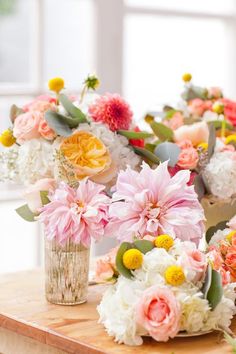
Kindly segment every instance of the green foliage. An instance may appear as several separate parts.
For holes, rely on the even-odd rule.
[[[153,137],[153,134],[146,132],[142,131],[138,132],[132,131],[122,130],[118,130],[117,133],[121,135],[126,137],[128,139],[143,139],[151,137]]]
[[[133,147],[134,151],[139,155],[146,158],[151,162],[156,163],[154,164],[159,164],[160,161],[159,160],[155,154],[150,151],[146,149],[137,147]]]
[[[67,112],[71,117],[75,119],[77,126],[81,123],[87,122],[86,115],[77,107],[73,105],[73,104],[64,93],[59,95],[59,100],[62,105]]]
[[[152,122],[150,125],[155,135],[162,141],[172,141],[173,139],[174,134],[172,130],[168,127],[161,123],[156,122]]]
[[[167,161],[168,159],[168,165],[174,167],[177,162],[179,158],[179,155],[181,151],[180,147],[177,144],[169,142],[163,142],[165,143],[161,143],[157,146],[156,147],[154,151],[155,154],[161,162]]]
[[[29,208],[27,204],[24,205],[16,209],[17,214],[23,218],[25,220],[29,222],[31,222],[35,221],[35,216],[36,216]]]

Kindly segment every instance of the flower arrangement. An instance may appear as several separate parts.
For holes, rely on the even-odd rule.
[[[116,256],[116,267],[119,274],[116,283],[108,287],[98,308],[100,320],[109,335],[115,338],[115,341],[129,345],[142,345],[142,336],[150,336],[157,341],[166,341],[177,336],[186,334],[207,333],[215,329],[228,331],[235,309],[234,301],[236,296],[234,291],[235,283],[223,284],[221,273],[213,269],[209,263],[206,255],[197,249],[194,242],[175,240],[170,235],[159,235],[153,241],[145,240],[136,240],[132,243],[126,242],[121,244]]]

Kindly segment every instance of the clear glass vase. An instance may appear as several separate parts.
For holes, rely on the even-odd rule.
[[[45,238],[45,285],[46,299],[51,303],[63,305],[77,305],[86,302],[87,298],[88,285],[89,263],[89,256],[90,250],[79,244],[75,244],[70,241],[67,242],[65,246],[61,246],[54,240],[50,241]]]

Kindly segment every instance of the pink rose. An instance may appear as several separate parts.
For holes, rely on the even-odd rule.
[[[18,144],[23,144],[26,140],[36,139],[40,137],[39,128],[40,123],[42,119],[42,113],[38,112],[29,112],[21,114],[20,115],[16,117],[14,124],[13,130],[13,134],[17,140]]]
[[[195,275],[192,281],[200,281],[203,277],[204,276],[207,265],[206,257],[205,254],[200,251],[196,249],[192,250],[186,250],[181,257],[181,264],[183,267],[187,267],[187,268],[195,273]]]
[[[174,139],[176,143],[180,143],[184,140],[190,140],[194,146],[198,145],[200,143],[204,142],[208,142],[209,132],[208,126],[206,122],[198,122],[191,125],[185,125],[175,130],[174,135]]]
[[[41,120],[41,121],[39,125],[39,130],[38,130],[42,137],[48,140],[52,140],[56,137],[56,133],[52,130],[45,119]]]
[[[189,110],[192,115],[196,117],[201,117],[206,110],[210,110],[212,106],[212,102],[210,101],[206,101],[198,98],[194,98],[196,99],[191,100],[188,105]]]
[[[56,187],[56,183],[54,179],[46,178],[44,179],[38,180],[34,185],[30,185],[27,189],[24,195],[24,197],[30,209],[33,213],[38,213],[40,208],[43,206],[42,203],[40,193],[42,191],[54,191],[55,187]]]
[[[227,119],[235,126],[236,126],[236,102],[232,101],[228,99],[225,98],[220,101],[224,104],[224,112]]]
[[[208,88],[208,98],[213,99],[218,99],[222,97],[222,90],[218,87],[212,87]]]
[[[181,149],[182,150],[190,148],[193,148],[193,145],[191,141],[189,140],[184,140],[182,141],[177,144]]]
[[[167,126],[173,130],[175,130],[180,127],[184,124],[184,118],[181,112],[177,112],[170,118],[172,119],[165,120],[163,123]]]
[[[225,264],[230,268],[234,270],[236,270],[236,249],[230,249],[232,250],[228,252],[225,259]]]
[[[220,271],[222,278],[222,285],[224,286],[230,283],[231,278],[230,277],[230,272],[225,270],[223,267],[221,269],[220,267]]]
[[[188,148],[181,151],[179,157],[177,164],[182,168],[185,169],[192,169],[196,168],[199,158],[198,154],[195,148]]]
[[[116,256],[118,249],[118,247],[111,249],[109,253],[100,259],[98,259],[96,263],[95,276],[95,280],[98,282],[105,282],[110,280],[114,276],[116,272],[116,268],[115,264]]]
[[[25,112],[34,110],[44,112],[49,109],[52,109],[52,107],[55,107],[56,101],[56,99],[55,98],[48,95],[41,95],[37,97],[36,98],[36,99],[27,104],[23,106],[23,109]]]
[[[140,326],[144,327],[153,338],[157,341],[162,341],[166,342],[170,338],[174,338],[179,331],[180,327],[180,323],[181,311],[180,306],[172,291],[168,288],[160,288],[157,286],[153,286],[144,291],[141,298],[136,306],[136,316],[137,322]]]

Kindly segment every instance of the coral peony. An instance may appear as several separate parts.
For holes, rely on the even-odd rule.
[[[117,236],[119,240],[126,241],[132,240],[134,236],[142,237],[146,235],[168,234],[183,240],[191,240],[197,243],[202,236],[204,229],[204,213],[193,187],[187,185],[190,177],[190,171],[184,170],[177,172],[174,177],[171,177],[168,171],[167,162],[164,162],[155,169],[151,169],[146,163],[143,163],[141,172],[137,172],[128,167],[126,170],[119,173],[116,185],[116,190],[113,196],[114,203],[110,205],[109,212],[111,220],[107,226],[106,231],[110,236]]]
[[[108,219],[107,214],[108,204],[110,200],[103,192],[105,187],[88,180],[81,181],[77,190],[74,190],[63,182],[62,181],[54,193],[49,196],[51,202],[43,207],[40,214],[39,219],[45,226],[45,234],[49,240],[55,239],[59,244],[64,245],[69,239],[78,244],[81,243],[86,247],[90,247],[91,238],[98,240],[104,235],[104,229]]]
[[[112,131],[116,131],[120,129],[128,130],[130,126],[132,119],[133,114],[128,103],[120,96],[117,94],[110,94],[108,93],[103,96],[99,97],[94,104],[90,105],[89,109],[89,113],[95,122],[101,122],[107,124]]]

